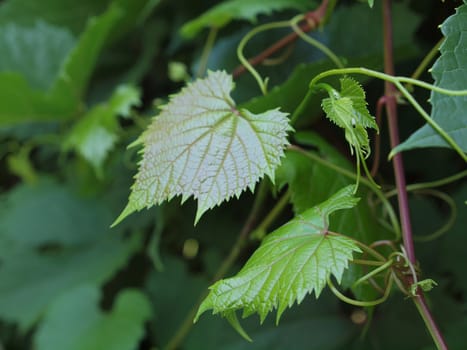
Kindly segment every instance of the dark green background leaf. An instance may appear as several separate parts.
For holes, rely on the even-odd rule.
[[[457,10],[456,14],[447,19],[441,27],[445,40],[440,49],[441,55],[432,67],[431,72],[435,81],[435,86],[448,89],[457,90],[466,90],[466,85],[464,77],[467,76],[467,55],[465,49],[467,45],[467,38],[464,33],[467,31],[467,5],[462,5]],[[457,143],[464,152],[467,152],[467,119],[466,115],[467,107],[467,96],[449,96],[432,91],[430,99],[432,105],[431,118],[438,123],[441,128]],[[398,152],[415,148],[428,147],[450,147],[447,142],[429,125],[427,124],[418,130],[399,146],[394,149]]]
[[[144,323],[150,316],[150,305],[144,294],[136,290],[122,290],[117,296],[112,310],[104,314],[99,308],[99,289],[92,285],[83,285],[59,297],[52,305],[46,314],[35,336],[35,342],[38,350],[100,350],[104,349],[121,350],[131,350],[136,348],[144,333]]]
[[[61,185],[50,179],[42,178],[35,183],[28,185],[20,185],[3,197],[1,201],[0,218],[0,238],[10,240],[22,245],[31,247],[50,244],[58,244],[68,246],[92,242],[100,238],[108,231],[108,227],[112,220],[113,213],[105,206],[92,199],[79,198],[69,187]]]
[[[137,290],[126,289],[121,291],[116,298],[112,309],[104,314],[99,308],[99,289],[92,285],[83,284],[56,299],[48,311],[35,336],[35,342],[38,350],[99,350],[103,349],[122,350],[132,350],[136,348],[144,333],[144,324],[150,316],[150,307],[149,302],[144,294]]]
[[[78,247],[42,253],[26,247],[19,247],[10,245],[2,239],[2,251],[8,247],[8,252],[1,252],[2,264],[0,271],[0,316],[11,322],[17,322],[24,331],[36,323],[53,301],[63,293],[84,283],[92,283],[98,286],[109,280],[116,271],[127,263],[127,259],[139,248],[140,243],[138,237],[134,236],[130,241],[124,240],[118,235],[108,235],[92,243]]]
[[[35,90],[48,90],[52,85],[56,79],[59,71],[69,53],[75,44],[75,38],[68,30],[60,27],[53,26],[43,21],[39,21],[27,27],[19,26],[15,23],[0,24],[0,51],[3,53],[0,57],[0,72],[17,72],[26,79],[30,87]]]
[[[308,0],[269,0],[265,2],[261,0],[229,0],[217,5],[197,18],[185,24],[181,29],[181,34],[189,39],[194,36],[204,27],[213,27],[220,28],[226,25],[234,19],[239,19],[248,20],[254,22],[259,14],[270,14],[274,11],[293,8],[303,11],[312,6],[312,1]]]

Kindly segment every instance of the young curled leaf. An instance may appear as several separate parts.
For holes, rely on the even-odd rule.
[[[365,98],[365,92],[357,81],[349,77],[344,77],[340,80],[341,90],[340,92],[333,90],[329,93],[329,97],[322,100],[322,107],[328,118],[338,126],[345,130],[345,137],[350,146],[352,155],[355,148],[357,150],[357,154],[361,151],[365,158],[369,156],[370,152],[369,140],[366,128],[372,128],[378,131],[378,127],[374,119],[370,114],[367,108],[367,104]]]
[[[259,114],[254,114],[244,109],[238,109],[229,94],[234,86],[232,77],[223,71],[208,72],[208,77],[191,83],[179,93],[173,96],[168,104],[163,106],[160,114],[133,145],[143,144],[142,156],[128,204],[114,224],[119,222],[132,212],[161,203],[181,194],[183,202],[192,196],[199,201],[195,224],[205,211],[234,196],[237,197],[248,188],[253,191],[256,182],[267,174],[273,182],[275,170],[284,154],[284,148],[288,145],[287,133],[292,129],[288,122],[287,114],[275,109]]]
[[[358,198],[353,197],[354,185],[344,188],[324,202],[306,211],[270,234],[264,239],[262,244],[255,252],[236,276],[219,281],[210,287],[210,293],[200,306],[195,321],[207,310],[212,309],[214,314],[218,314],[233,319],[232,313],[243,308],[243,318],[257,312],[262,322],[273,309],[277,309],[277,323],[287,307],[291,307],[295,302],[300,303],[308,293],[314,292],[317,298],[326,284],[326,280],[332,273],[339,282],[354,252],[361,252],[353,240],[344,236],[328,233],[329,216],[335,211],[354,207],[358,203]]]

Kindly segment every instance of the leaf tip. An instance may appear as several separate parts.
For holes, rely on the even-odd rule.
[[[238,320],[237,316],[235,312],[236,311],[230,311],[225,313],[225,317],[233,328],[246,340],[249,342],[253,342],[251,338],[246,332],[243,328]]]
[[[399,151],[397,147],[393,149],[392,149],[388,156],[388,161],[392,160],[393,157],[398,153],[399,153]]]
[[[126,217],[130,215],[137,210],[135,208],[131,203],[128,203],[127,205],[116,219],[110,226],[110,228],[112,228],[116,226],[123,221]]]
[[[276,326],[278,326],[280,319],[283,313],[287,307],[287,304],[285,303],[280,303],[276,314],[276,318],[275,322]]]
[[[196,323],[199,319],[200,316],[206,311],[212,308],[212,306],[210,300],[210,293],[202,302],[199,307],[195,316],[193,320],[193,323]]]
[[[202,216],[206,211],[208,208],[201,207],[198,203],[197,213],[196,211],[196,213],[194,222],[194,226],[196,226]]]

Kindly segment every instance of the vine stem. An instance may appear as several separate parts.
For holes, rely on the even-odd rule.
[[[299,37],[296,32],[292,32],[276,42],[266,49],[254,57],[248,60],[247,63],[251,64],[252,67],[262,62],[276,52],[285,47],[296,41]],[[325,18],[326,13],[328,9],[329,0],[323,0],[320,6],[314,11],[309,12],[305,15],[306,21],[304,24],[299,27],[300,31],[305,33],[310,31],[316,28]],[[246,67],[243,63],[235,68],[232,73],[232,74],[235,79],[247,71]]]
[[[402,155],[400,152],[393,156],[393,165],[398,196],[398,200],[404,246],[407,252],[407,257],[412,264],[416,263],[415,251],[412,236],[412,231],[406,186],[405,173]],[[397,93],[395,85],[391,82],[385,81],[386,112],[387,114],[390,139],[391,148],[398,146],[400,142],[399,138],[398,125],[397,105],[396,96]],[[383,4],[384,46],[384,69],[386,74],[393,76],[395,75],[392,50],[393,46],[392,31],[392,25],[391,0],[384,0]]]
[[[399,209],[401,220],[403,242],[410,264],[416,264],[416,258],[414,246],[407,192],[406,187],[405,174],[402,153],[396,153],[392,159],[398,196]],[[391,0],[383,0],[383,7],[382,5],[383,17],[384,49],[384,69],[386,74],[393,76],[395,75],[393,56],[392,15]],[[393,83],[386,81],[385,83],[386,109],[388,120],[391,148],[395,148],[399,143],[398,120],[397,110],[396,88]],[[441,333],[427,305],[422,291],[418,287],[417,294],[412,298],[431,335],[438,349],[447,350],[447,346]]]

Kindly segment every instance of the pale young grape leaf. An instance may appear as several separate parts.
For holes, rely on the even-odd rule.
[[[441,55],[433,65],[431,72],[435,81],[433,85],[443,88],[455,90],[465,90],[467,86],[467,51],[466,53],[467,42],[467,4],[464,0],[465,4],[459,7],[454,15],[450,17],[442,24],[441,29],[445,39],[440,48]],[[465,152],[467,152],[467,96],[450,96],[436,92],[432,92],[430,99],[432,106],[431,117],[460,147]],[[405,141],[393,150],[392,153],[403,151],[416,148],[433,147],[451,147],[430,125],[426,124],[415,132]]]
[[[94,167],[96,172],[100,177],[102,174],[102,166],[108,154],[113,148],[118,138],[117,132],[119,127],[117,119],[119,115],[126,117],[129,116],[131,107],[140,104],[140,95],[138,89],[130,86],[120,86],[116,90],[108,102],[96,106],[83,116],[74,126],[66,138],[63,145],[65,150],[75,150]]]
[[[370,154],[370,148],[368,134],[365,128],[372,128],[378,131],[378,127],[374,119],[370,114],[366,106],[365,93],[359,83],[350,77],[345,77],[340,79],[341,91],[332,90],[329,94],[329,98],[322,99],[322,107],[328,118],[338,126],[345,130],[345,137],[350,146],[352,154],[354,149],[361,150],[366,157]]]
[[[229,24],[232,20],[237,19],[247,20],[251,22],[255,22],[258,15],[263,14],[271,14],[272,12],[287,9],[296,9],[300,11],[304,11],[312,6],[314,1],[306,0],[268,0],[267,2],[262,0],[229,0],[221,3],[215,6],[203,14],[185,24],[181,29],[181,35],[187,38],[191,38],[197,35],[204,27],[213,27],[220,28]]]
[[[34,337],[35,349],[40,350],[100,350],[104,349],[121,350],[132,350],[137,348],[139,342],[144,334],[144,323],[149,319],[151,307],[147,297],[139,291],[130,289],[123,290],[118,295],[111,310],[103,313],[99,308],[100,290],[94,285],[83,284],[56,299],[46,314]]]
[[[287,132],[291,130],[288,121],[287,114],[275,109],[256,115],[245,109],[237,109],[230,95],[234,85],[231,76],[222,71],[208,73],[208,78],[198,80],[184,88],[179,94],[173,96],[168,104],[163,106],[160,114],[134,144],[143,144],[142,158],[129,199],[129,203],[117,219],[115,225],[133,212],[182,195],[182,203],[192,195],[198,202],[195,224],[205,211],[234,196],[237,197],[248,188],[253,191],[256,182],[266,174],[273,180],[275,169],[280,163],[284,148],[288,144]]]
[[[219,281],[210,287],[210,293],[200,306],[194,321],[207,310],[212,309],[213,314],[220,314],[226,317],[233,317],[236,310],[243,309],[243,318],[257,312],[262,323],[272,309],[277,309],[277,323],[287,307],[291,307],[295,302],[300,303],[308,293],[314,292],[317,298],[326,284],[326,280],[332,273],[339,282],[345,269],[352,258],[352,253],[361,251],[352,239],[340,235],[328,234],[329,215],[338,210],[352,208],[359,200],[351,195],[355,187],[351,185],[344,188],[322,203],[306,211],[268,235],[259,247],[236,276]]]

